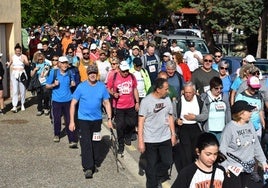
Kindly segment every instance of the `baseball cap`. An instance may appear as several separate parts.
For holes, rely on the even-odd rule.
[[[94,50],[97,49],[97,45],[94,43],[92,43],[90,47],[90,50]]]
[[[142,63],[141,59],[136,57],[136,58],[133,59],[133,64],[137,66],[141,66],[142,64]]]
[[[172,55],[168,52],[165,52],[163,55],[163,56],[170,57]]]
[[[130,69],[129,65],[127,61],[121,61],[120,65],[119,66],[119,67],[121,71],[125,71]]]
[[[140,50],[139,46],[135,45],[132,47],[132,50],[136,49]]]
[[[98,68],[96,64],[95,63],[90,65],[87,67],[87,74],[94,73],[98,73]]]
[[[251,55],[247,55],[244,59],[248,62],[251,63],[252,62],[256,62],[255,58]]]
[[[248,78],[247,82],[248,86],[252,87],[250,88],[259,89],[261,87],[259,78],[258,78],[255,76],[250,76],[252,77]]]
[[[232,114],[236,114],[244,110],[247,111],[251,112],[252,110],[256,108],[257,107],[250,105],[248,102],[241,100],[237,101],[236,101],[231,108],[231,112]]]
[[[59,62],[64,63],[68,63],[68,58],[66,56],[62,56],[60,57],[59,58]]]
[[[189,48],[190,47],[194,47],[195,45],[195,43],[191,41],[188,43]]]

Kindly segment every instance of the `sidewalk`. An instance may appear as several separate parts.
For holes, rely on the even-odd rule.
[[[68,146],[68,141],[65,135],[58,144],[53,142],[53,129],[48,116],[36,116],[36,106],[34,97],[28,97],[25,106],[27,111],[18,111],[18,113],[10,112],[11,107],[10,100],[5,101],[8,112],[4,115],[0,117],[0,141],[1,143],[0,148],[1,154],[0,167],[0,187],[16,188],[21,187],[33,188],[40,187],[47,187],[86,188],[84,187],[97,188],[107,187],[116,188],[120,187],[135,188],[141,188],[145,187],[145,176],[138,176],[138,165],[130,153],[125,152],[125,159],[126,169],[117,173],[115,160],[113,155],[109,148],[110,144],[110,133],[104,125],[102,131],[103,138],[101,142],[102,146],[103,163],[102,163],[98,173],[95,173],[93,179],[85,179],[83,173],[81,164],[80,149],[70,149]]]

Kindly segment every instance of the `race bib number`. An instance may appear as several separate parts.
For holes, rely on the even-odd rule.
[[[236,176],[237,176],[242,172],[243,168],[242,167],[228,166],[228,170],[234,174]]]
[[[126,94],[124,95],[129,94],[130,94],[130,90],[131,91],[129,87],[129,85],[125,85],[123,86],[121,92],[122,90],[122,94]]]
[[[101,132],[95,132],[94,131],[92,140],[95,141],[100,141],[101,139]]]
[[[39,77],[39,80],[41,84],[46,82],[46,78],[44,77]]]
[[[223,103],[218,103],[220,104],[215,104],[215,107],[216,111],[224,111],[224,107],[225,107]]]
[[[209,86],[204,86],[203,88],[205,93],[206,92],[210,90],[210,86],[208,85]]]
[[[149,72],[152,72],[150,73],[155,72],[156,72],[156,68],[155,65],[150,65],[149,68]]]

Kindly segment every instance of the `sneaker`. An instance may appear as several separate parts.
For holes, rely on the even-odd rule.
[[[93,178],[93,174],[92,170],[86,170],[84,173],[86,179]]]
[[[131,138],[125,138],[125,144],[128,146],[132,145],[131,144]]]
[[[77,149],[77,143],[75,142],[70,142],[69,144],[69,148],[75,149],[76,147]]]
[[[11,110],[12,112],[17,113],[17,107],[14,106]]]
[[[40,116],[44,113],[42,111],[38,111],[36,114],[36,116]]]
[[[53,141],[55,142],[59,142],[60,140],[59,136],[54,136]]]
[[[250,179],[257,183],[258,182],[262,181],[261,180],[261,178],[258,173],[254,171],[254,172],[251,173],[251,175]]]
[[[0,115],[4,115],[3,109],[0,109]]]
[[[119,145],[118,154],[121,154],[122,155],[124,151],[124,146]]]
[[[21,105],[21,111],[25,111],[25,109],[24,105]]]
[[[48,109],[44,109],[44,113],[46,116],[49,115],[49,110]]]

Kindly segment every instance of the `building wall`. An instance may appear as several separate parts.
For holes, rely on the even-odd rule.
[[[5,64],[10,58],[14,53],[14,48],[17,42],[21,44],[21,4],[20,0],[0,0],[0,53],[3,53],[3,56],[1,60],[5,68]],[[6,69],[6,73],[4,77],[4,95],[5,97],[9,97],[10,93],[10,88],[9,73]]]

